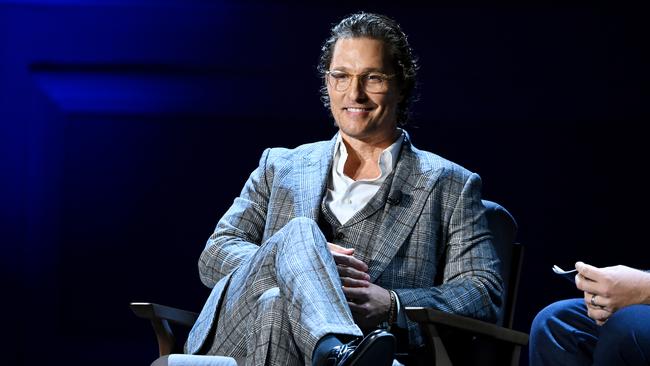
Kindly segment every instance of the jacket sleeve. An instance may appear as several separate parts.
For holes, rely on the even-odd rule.
[[[205,247],[200,256],[198,265],[201,281],[207,286],[211,288],[222,278],[232,272],[255,253],[262,241],[265,225],[270,192],[270,186],[268,182],[267,160],[271,149],[267,149],[263,153],[258,166],[252,173],[245,184],[239,197],[235,199],[232,205],[219,221],[214,232],[209,238]]]
[[[443,271],[440,285],[424,288],[410,288],[394,289],[400,298],[401,306],[416,306],[431,307],[448,312],[488,321],[494,321],[501,303],[503,284],[500,272],[500,262],[492,243],[492,236],[489,230],[484,207],[481,200],[481,180],[477,174],[471,173],[463,179],[457,176],[451,178],[446,182],[459,188],[444,188],[449,191],[446,199],[441,203],[443,212],[442,228],[432,228],[432,230],[442,230],[443,257],[438,265],[439,271]],[[409,328],[417,327],[415,323],[409,322]]]

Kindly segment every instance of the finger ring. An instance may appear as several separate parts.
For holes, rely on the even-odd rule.
[[[600,306],[595,303],[595,299],[597,295],[594,294],[594,296],[593,294],[590,301],[592,306],[593,305],[594,307],[598,307]]]

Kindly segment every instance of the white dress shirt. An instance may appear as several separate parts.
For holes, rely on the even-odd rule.
[[[330,176],[330,184],[328,188],[325,203],[341,224],[345,224],[352,216],[366,205],[377,192],[388,175],[394,170],[404,137],[403,131],[395,142],[383,151],[380,156],[378,162],[380,170],[380,174],[376,178],[370,179],[361,179],[356,181],[345,175],[344,168],[348,155],[347,149],[339,133],[335,145],[335,154],[333,159],[332,170]]]

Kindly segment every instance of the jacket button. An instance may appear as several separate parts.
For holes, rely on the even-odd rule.
[[[336,235],[336,239],[340,240],[344,238],[345,236],[343,232],[338,232]]]

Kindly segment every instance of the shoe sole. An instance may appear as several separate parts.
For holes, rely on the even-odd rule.
[[[392,365],[395,351],[395,339],[392,334],[385,332],[381,332],[377,334],[371,334],[364,338],[355,351],[355,353],[346,365],[351,366],[387,366]]]

